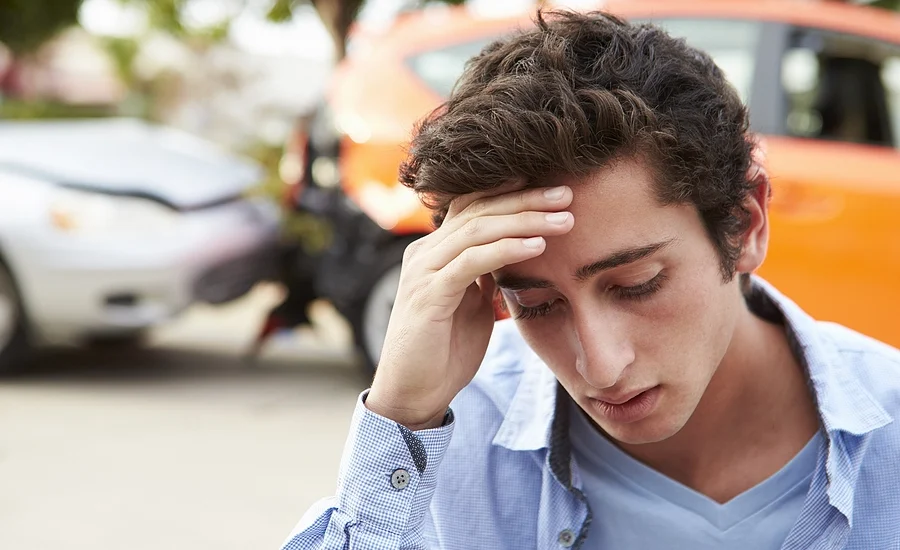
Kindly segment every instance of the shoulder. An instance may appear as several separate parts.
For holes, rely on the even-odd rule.
[[[817,322],[821,336],[828,340],[836,359],[836,367],[842,372],[842,376],[848,376],[858,381],[871,397],[894,421],[881,432],[896,440],[896,444],[900,446],[900,404],[900,350],[882,342],[841,325],[830,322]]]
[[[830,322],[818,322],[820,333],[830,341],[840,360],[843,368],[850,369],[873,394],[886,393],[897,396],[900,385],[900,350],[889,345],[839,324]],[[899,401],[893,404],[894,408],[900,405]]]
[[[900,501],[896,497],[900,487],[900,471],[897,467],[897,458],[900,454],[900,350],[836,323],[819,322],[822,334],[830,340],[839,359],[839,368],[847,370],[865,389],[887,415],[885,424],[871,433],[871,437],[862,447],[854,446],[854,441],[863,441],[862,437],[844,433],[843,441],[850,463],[864,456],[855,485],[853,533],[848,548],[865,548],[886,547],[887,541],[883,537],[896,541],[900,534]]]
[[[817,322],[818,333],[833,355],[832,365],[835,370],[835,391],[849,399],[843,404],[852,406],[854,414],[869,422],[876,429],[862,433],[850,432],[841,434],[842,455],[846,460],[842,467],[852,467],[853,462],[859,464],[859,475],[855,482],[855,508],[859,513],[855,520],[859,532],[870,533],[888,524],[896,526],[900,510],[900,501],[894,497],[900,489],[900,472],[897,468],[897,457],[900,453],[900,365],[900,351],[887,344],[838,324],[829,322]],[[851,391],[858,383],[864,393]]]

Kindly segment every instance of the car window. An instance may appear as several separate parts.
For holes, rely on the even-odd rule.
[[[443,98],[449,96],[457,80],[462,73],[468,60],[479,53],[487,45],[498,38],[497,36],[489,36],[418,53],[408,58],[407,63],[411,70],[430,88]]]
[[[808,138],[850,143],[897,147],[900,134],[900,47],[872,39],[809,29],[798,29],[782,61],[781,81],[787,103],[785,129],[787,135]]]
[[[744,102],[748,101],[757,59],[758,46],[763,24],[757,21],[710,19],[635,19],[630,20],[636,23],[650,22],[664,28],[670,35],[684,39],[688,44],[709,54],[735,88]]]
[[[648,22],[660,25],[674,36],[685,39],[691,45],[708,52],[737,90],[743,101],[747,100],[755,67],[757,46],[761,30],[761,23],[752,21],[702,19],[634,19],[633,22]],[[442,97],[447,97],[464,69],[467,60],[480,52],[482,48],[498,37],[491,36],[418,53],[407,59],[408,65],[417,76]]]

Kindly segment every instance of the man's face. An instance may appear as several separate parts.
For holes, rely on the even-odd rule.
[[[574,215],[574,228],[565,236],[547,238],[547,249],[540,257],[507,267],[494,273],[508,306],[528,344],[547,363],[569,394],[606,433],[622,443],[637,444],[661,441],[677,433],[691,417],[729,345],[742,308],[737,280],[724,284],[718,256],[695,208],[689,205],[660,206],[653,193],[651,174],[639,161],[621,160],[581,180],[569,179],[557,183],[572,187],[575,196],[569,210]]]

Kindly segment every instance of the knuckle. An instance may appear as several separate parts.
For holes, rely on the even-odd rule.
[[[465,210],[467,214],[471,217],[480,216],[485,214],[489,204],[488,200],[485,198],[481,198],[472,202]]]
[[[518,205],[520,209],[525,210],[530,207],[534,200],[535,190],[529,189],[521,192],[517,194],[517,199]]]
[[[547,224],[546,212],[531,211],[526,213],[527,223],[535,228],[544,228]]]
[[[455,272],[463,272],[470,268],[474,260],[474,254],[473,249],[469,248],[461,253],[453,264],[451,268],[446,275],[449,276],[455,275]]]
[[[482,231],[483,227],[483,223],[480,218],[473,218],[468,221],[463,225],[462,229],[463,235],[469,238],[475,237]]]
[[[429,296],[433,296],[437,293],[447,289],[452,283],[454,276],[451,268],[447,268],[436,274],[428,294]]]
[[[406,246],[403,253],[403,262],[407,263],[414,258],[417,252],[422,248],[423,244],[423,239],[417,239]]]
[[[398,293],[397,300],[404,303],[406,309],[414,311],[420,311],[426,308],[433,299],[435,285],[439,283],[439,273],[423,276],[411,277],[401,283]]]
[[[427,285],[420,281],[415,281],[408,285],[405,294],[406,301],[412,310],[421,310],[428,297]]]
[[[497,243],[497,254],[504,257],[514,258],[515,257],[521,257],[523,250],[520,239],[507,238]]]

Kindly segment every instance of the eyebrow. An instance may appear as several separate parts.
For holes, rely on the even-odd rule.
[[[587,280],[600,272],[636,262],[653,254],[671,244],[675,240],[674,238],[640,247],[622,250],[614,253],[598,261],[582,267],[575,272],[575,278],[580,281]]]
[[[643,246],[621,250],[613,253],[593,263],[583,266],[576,270],[574,277],[579,281],[584,281],[601,272],[632,263],[648,257],[671,244],[676,240],[674,238]],[[497,277],[495,284],[500,288],[510,291],[520,291],[539,288],[555,288],[554,284],[544,279],[520,276],[512,274],[504,274]]]

